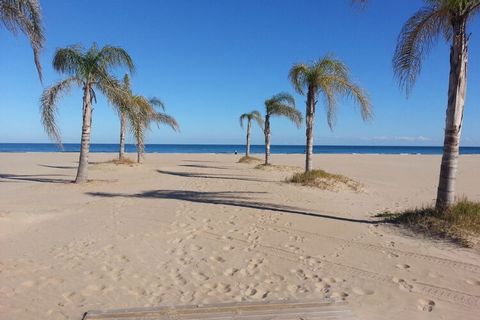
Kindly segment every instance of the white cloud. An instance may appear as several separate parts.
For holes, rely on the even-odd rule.
[[[430,141],[433,139],[423,136],[397,136],[393,137],[387,136],[376,136],[372,137],[361,137],[362,140],[386,141]]]
[[[394,137],[394,140],[405,141],[430,141],[431,139],[427,137],[421,136],[397,136],[399,137]]]

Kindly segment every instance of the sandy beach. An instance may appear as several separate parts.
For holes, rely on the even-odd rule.
[[[114,158],[115,154],[90,154],[90,182],[81,186],[69,183],[75,177],[78,153],[2,153],[0,157],[0,270],[0,314],[2,319],[79,319],[86,310],[286,299],[320,299],[326,297],[346,301],[359,319],[477,319],[480,312],[480,254],[474,249],[465,249],[452,244],[415,237],[390,226],[376,224],[373,214],[430,204],[434,201],[438,179],[440,156],[410,155],[314,155],[314,166],[350,177],[364,185],[360,192],[345,190],[335,192],[293,185],[283,182],[294,170],[258,170],[251,164],[235,163],[240,156],[197,154],[148,154],[143,165],[130,167],[101,163]],[[480,200],[480,155],[460,156],[457,193],[476,201]],[[304,155],[272,155],[272,163],[288,166],[303,166]]]

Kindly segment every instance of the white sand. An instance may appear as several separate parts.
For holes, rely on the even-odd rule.
[[[252,170],[253,165],[234,163],[240,156],[226,155],[148,155],[144,166],[122,167],[109,164],[91,165],[90,177],[96,181],[81,186],[63,183],[74,178],[77,154],[34,154],[0,154],[0,319],[79,319],[86,310],[182,304],[215,303],[249,300],[310,299],[329,297],[346,300],[360,319],[477,319],[480,312],[480,255],[472,249],[462,249],[447,243],[410,237],[395,229],[368,223],[373,214],[386,210],[394,210],[431,203],[435,196],[440,156],[315,155],[315,167],[346,175],[362,183],[366,190],[360,194],[350,191],[332,192],[282,183],[288,172]],[[457,192],[480,201],[480,156],[461,156]],[[272,155],[273,163],[301,166],[304,161],[301,155]],[[90,154],[91,162],[113,159],[114,154]]]

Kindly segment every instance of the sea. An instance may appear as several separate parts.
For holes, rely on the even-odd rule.
[[[369,146],[327,145],[318,145],[314,147],[314,153],[325,154],[412,154],[437,155],[442,153],[442,146]],[[147,144],[144,150],[148,153],[195,153],[226,154],[243,153],[245,149],[245,145],[225,144]],[[0,143],[0,152],[79,152],[81,145],[66,143],[62,148],[55,144],[51,143]],[[278,154],[301,154],[305,153],[305,146],[301,145],[271,145],[271,153]],[[114,153],[118,152],[118,144],[97,144],[95,143],[90,145],[90,152],[103,153]],[[480,147],[472,147],[460,147],[460,154],[480,154]],[[251,153],[264,153],[264,145],[251,145]],[[136,152],[135,145],[131,144],[126,144],[126,152]]]

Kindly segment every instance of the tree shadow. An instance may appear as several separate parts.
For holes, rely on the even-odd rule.
[[[50,168],[61,169],[75,169],[78,167],[76,166],[57,166],[41,164],[38,164],[38,166]]]
[[[226,167],[213,166],[203,165],[187,164],[178,165],[181,167],[198,168],[213,169],[218,169],[222,170],[227,169],[231,169]]]
[[[38,175],[26,175],[4,174],[0,174],[0,179],[5,179],[5,181],[0,180],[0,182],[11,182],[8,180],[15,181],[30,181],[34,182],[51,183],[72,183],[71,179],[66,179],[48,178],[46,177],[57,176],[65,176],[67,175],[60,174]]]
[[[247,176],[232,175],[226,174],[219,174],[221,173],[213,174],[202,173],[184,172],[178,172],[162,170],[157,170],[158,173],[176,176],[192,178],[203,178],[212,179],[231,180],[235,180],[255,182],[276,182],[278,181],[269,180],[265,180],[252,178],[248,178]]]
[[[239,207],[261,210],[265,210],[283,213],[301,215],[313,217],[347,222],[367,224],[378,224],[378,221],[374,221],[361,219],[356,219],[336,216],[307,211],[300,208],[256,201],[250,201],[251,197],[248,195],[255,194],[265,194],[268,192],[227,191],[217,192],[205,192],[178,190],[152,190],[134,194],[111,193],[101,192],[86,192],[91,196],[112,198],[110,197],[127,197],[140,198],[163,199],[172,199],[199,203],[225,205]]]

